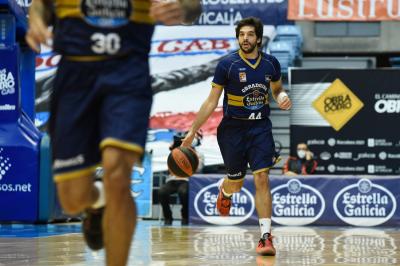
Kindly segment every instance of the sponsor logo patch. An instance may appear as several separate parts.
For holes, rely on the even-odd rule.
[[[1,69],[0,72],[0,94],[3,95],[8,95],[15,94],[15,79],[12,73],[13,72],[7,72],[6,69]]]
[[[395,213],[397,206],[396,200],[394,196],[387,188],[373,183],[368,179],[361,179],[357,183],[345,187],[335,196],[333,204],[334,210],[337,216],[343,221],[348,224],[358,226],[374,226],[382,224],[389,220]]]
[[[330,125],[338,132],[355,114],[357,114],[364,105],[362,101],[339,79],[337,79],[313,102],[313,106]]]
[[[243,103],[245,108],[251,110],[256,110],[260,109],[266,104],[267,100],[267,95],[263,93],[264,92],[257,90],[255,90],[247,94],[243,97]]]
[[[238,224],[245,221],[251,216],[255,209],[255,204],[253,194],[244,187],[242,187],[241,191],[233,194],[232,199],[232,203],[229,217],[221,217],[218,212],[216,206],[217,199],[219,191],[219,182],[207,186],[200,190],[195,197],[194,202],[194,207],[197,214],[205,221],[211,224],[224,225],[231,225]]]
[[[246,82],[247,81],[246,72],[239,72],[239,81],[242,82]]]
[[[272,218],[273,221],[279,224],[286,225],[306,225],[315,222],[323,213],[325,209],[325,200],[319,191],[312,187],[301,183],[300,180],[292,179],[286,183],[275,188],[271,191],[273,203]]]

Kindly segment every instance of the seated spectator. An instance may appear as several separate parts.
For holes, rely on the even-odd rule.
[[[313,157],[313,153],[309,150],[307,145],[304,143],[299,143],[297,146],[297,156],[290,156],[285,163],[283,169],[283,174],[288,175],[305,175],[314,174],[317,166],[317,162]]]
[[[173,221],[172,212],[170,206],[170,196],[173,194],[178,193],[179,200],[182,205],[181,214],[182,218],[181,223],[183,225],[188,225],[188,192],[189,194],[188,185],[188,178],[177,177],[170,174],[167,179],[165,184],[160,187],[159,192],[159,200],[162,207],[164,219],[164,225],[171,225]],[[174,137],[173,143],[169,149],[171,150],[181,145],[182,141],[186,134],[187,133],[178,132]],[[193,149],[201,144],[202,134],[198,132],[192,144]],[[203,161],[202,157],[199,153],[199,166],[197,172],[198,172],[202,169]]]

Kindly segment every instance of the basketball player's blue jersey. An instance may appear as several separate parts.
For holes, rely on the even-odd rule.
[[[248,120],[258,120],[267,118],[270,112],[268,96],[268,92],[270,88],[270,82],[278,81],[281,77],[281,71],[279,62],[275,57],[261,52],[255,62],[253,63],[245,58],[241,50],[230,54],[221,60],[217,66],[213,81],[213,86],[224,89],[224,98],[223,103],[224,117]]]
[[[154,21],[149,17],[150,0],[98,0],[94,1],[88,0],[55,0],[55,10],[57,19],[55,27],[54,50],[63,55],[69,56],[71,60],[82,61],[97,61],[109,58],[133,53],[147,55],[150,49],[151,38],[154,28]]]

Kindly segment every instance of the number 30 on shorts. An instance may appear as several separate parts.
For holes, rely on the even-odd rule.
[[[117,54],[119,50],[121,47],[121,39],[119,35],[115,33],[110,33],[106,34],[100,33],[94,33],[91,37],[91,39],[94,43],[91,47],[93,51],[94,52],[98,54],[108,54],[112,55]]]

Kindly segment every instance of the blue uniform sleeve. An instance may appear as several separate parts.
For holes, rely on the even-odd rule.
[[[270,58],[273,60],[271,60],[275,70],[275,72],[270,80],[274,82],[279,80],[281,77],[281,67],[279,61],[273,56]]]
[[[226,64],[225,65],[224,61],[220,61],[217,65],[212,83],[213,86],[222,88],[227,85],[228,76]]]

